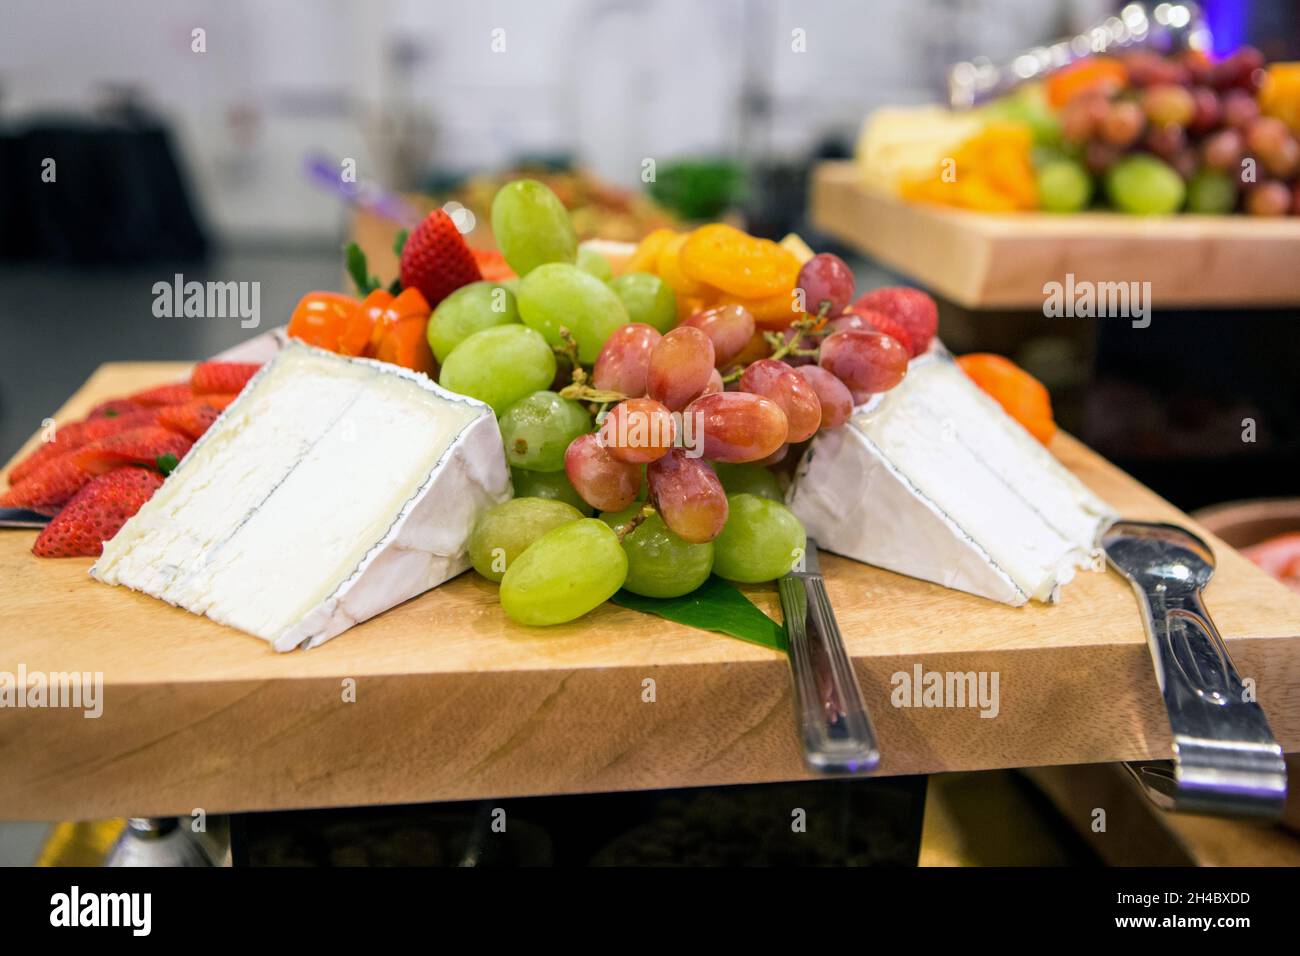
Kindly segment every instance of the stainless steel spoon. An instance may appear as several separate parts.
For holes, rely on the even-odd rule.
[[[1150,649],[1173,735],[1174,760],[1129,767],[1154,802],[1166,809],[1207,813],[1270,817],[1280,815],[1286,794],[1286,773],[1281,749],[1273,736],[1262,708],[1243,684],[1200,596],[1216,568],[1213,552],[1203,540],[1183,528],[1167,524],[1120,521],[1103,534],[1102,545],[1112,567],[1129,580],[1140,601]]]

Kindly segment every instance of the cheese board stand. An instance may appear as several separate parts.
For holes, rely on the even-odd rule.
[[[795,731],[788,664],[778,652],[609,605],[569,624],[537,630],[512,624],[501,611],[491,584],[468,572],[312,651],[275,654],[264,642],[126,589],[104,587],[86,578],[90,559],[37,560],[30,552],[35,531],[0,532],[0,671],[103,673],[103,714],[91,720],[75,709],[0,709],[0,818],[38,820],[259,811],[808,780]],[[825,583],[880,740],[879,776],[1167,758],[1171,740],[1134,594],[1115,573],[1084,573],[1063,591],[1061,604],[1012,608],[824,553]],[[1242,676],[1253,680],[1282,750],[1300,751],[1300,599],[1168,504],[1065,434],[1051,448],[1072,473],[1129,518],[1177,522],[1209,540],[1219,565],[1204,597]],[[105,399],[178,378],[187,363],[117,363],[101,367],[54,417],[70,421]],[[970,671],[998,676],[997,711],[928,705],[897,689],[919,674]],[[775,586],[747,589],[765,612],[780,615]]]
[[[813,176],[809,214],[816,226],[957,305],[969,309],[1042,310],[1045,284],[1073,274],[1075,283],[1150,282],[1150,300],[1161,308],[1264,308],[1300,305],[1300,280],[1293,265],[1300,256],[1300,219],[1183,215],[1145,218],[1106,212],[992,214],[913,203],[862,182],[860,170],[850,161],[819,164]]]

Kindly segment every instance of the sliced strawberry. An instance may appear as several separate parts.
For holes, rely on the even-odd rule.
[[[159,411],[158,424],[164,427],[196,440],[208,429],[221,413],[221,409],[207,401],[208,396],[180,405],[167,406]]]
[[[192,372],[190,384],[195,396],[213,393],[238,393],[262,365],[255,363],[246,363],[212,361],[198,363]]]
[[[158,461],[161,456],[172,455],[179,461],[194,443],[189,437],[159,425],[149,425],[131,429],[93,442],[72,453],[78,465],[92,474],[101,474],[123,465],[141,465],[149,467],[159,467]]]
[[[98,405],[87,415],[87,419],[108,418],[120,417],[140,410],[146,406],[128,399],[112,399]]]
[[[33,547],[33,554],[44,557],[100,556],[104,542],[112,538],[162,484],[163,478],[157,471],[136,467],[121,467],[95,477],[85,484],[39,535]]]
[[[405,288],[416,288],[422,293],[429,306],[434,307],[456,289],[482,278],[476,259],[448,214],[443,209],[436,209],[427,216],[407,238],[400,257],[400,283]]]
[[[16,485],[34,472],[38,468],[59,456],[75,450],[93,441],[135,427],[156,423],[160,409],[133,406],[134,410],[118,417],[95,418],[56,427],[53,441],[45,443],[12,469],[9,475],[10,485]]]
[[[94,475],[75,461],[76,452],[69,452],[58,456],[40,466],[23,480],[0,495],[0,507],[25,509],[52,516],[77,493]]]
[[[147,407],[152,407],[182,403],[191,400],[194,396],[190,384],[186,382],[158,386],[130,395],[127,400]]]

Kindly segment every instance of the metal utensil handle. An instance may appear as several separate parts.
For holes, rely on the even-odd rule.
[[[879,754],[875,734],[821,578],[791,575],[779,580],[789,642],[789,654],[805,761],[809,768],[821,772],[866,773],[878,766]]]
[[[1159,804],[1183,811],[1270,817],[1280,815],[1286,794],[1286,774],[1282,752],[1271,731],[1262,708],[1247,691],[1216,628],[1203,604],[1199,588],[1173,590],[1158,584],[1147,589],[1134,584],[1142,603],[1149,645],[1173,734],[1175,759],[1172,774],[1145,774]]]

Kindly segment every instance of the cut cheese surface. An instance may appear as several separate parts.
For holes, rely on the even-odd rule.
[[[913,361],[902,384],[859,410],[844,427],[820,434],[803,461],[789,496],[790,505],[822,548],[868,563],[1011,604],[1053,600],[1079,567],[1091,566],[1098,536],[1117,516],[961,371],[941,347]]]
[[[466,567],[465,543],[478,513],[509,496],[509,481],[495,418],[486,405],[444,391],[424,377],[383,363],[349,359],[299,345],[290,345],[250,383],[151,499],[108,545],[90,573],[105,583],[125,585],[268,640],[279,650],[318,644],[362,620],[441,583]]]

